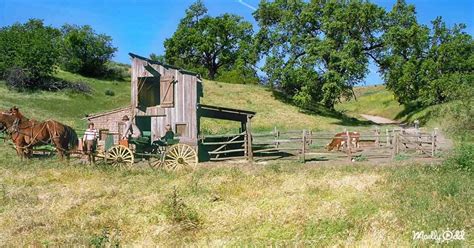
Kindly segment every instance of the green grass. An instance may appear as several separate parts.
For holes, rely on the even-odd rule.
[[[0,241],[3,245],[12,247],[38,245],[62,246],[75,245],[171,246],[182,245],[215,246],[266,246],[270,245],[291,246],[297,244],[305,246],[359,246],[363,247],[386,246],[433,245],[432,241],[416,241],[412,239],[412,231],[453,230],[465,230],[467,240],[454,242],[449,244],[466,246],[473,243],[471,214],[474,208],[470,202],[474,193],[473,174],[463,171],[442,169],[445,167],[414,164],[400,166],[388,165],[383,166],[360,163],[347,165],[328,165],[302,164],[290,161],[273,162],[265,165],[231,164],[201,164],[199,169],[193,172],[169,173],[140,167],[129,171],[116,170],[105,166],[90,167],[60,164],[54,161],[36,159],[22,164],[11,149],[0,148]]]
[[[21,93],[7,90],[4,82],[0,82],[0,93],[2,97],[0,101],[0,109],[6,109],[16,105],[28,117],[40,120],[51,119],[56,119],[81,130],[86,122],[82,119],[87,114],[105,111],[130,105],[130,80],[118,81],[102,80],[84,77],[63,71],[59,71],[56,76],[62,79],[73,82],[79,81],[89,84],[93,89],[92,94],[86,95],[67,91],[51,92],[40,91],[29,93]],[[365,123],[328,111],[316,112],[303,112],[296,107],[285,103],[275,98],[271,92],[265,88],[257,85],[248,85],[230,84],[204,80],[204,96],[200,102],[207,104],[256,111],[257,113],[252,122],[253,131],[267,131],[272,130],[276,127],[281,130],[296,129],[329,130],[342,130],[346,127]],[[201,128],[204,133],[212,134],[227,133],[237,133],[241,123],[204,118]],[[114,91],[114,96],[106,95],[106,91]]]
[[[399,113],[404,110],[404,106],[399,104],[395,99],[393,93],[389,91],[383,86],[379,85],[375,86],[371,86],[357,87],[354,89],[357,99],[358,100],[353,99],[349,101],[345,101],[341,103],[336,105],[336,110],[344,112],[352,116],[359,117],[359,114],[365,114],[381,116],[386,118],[393,119],[397,119]]]
[[[205,80],[203,84],[204,90],[204,97],[201,103],[212,105],[248,110],[257,112],[257,114],[252,120],[252,129],[256,131],[266,131],[273,130],[275,126],[280,130],[303,130],[301,129],[342,131],[344,127],[360,125],[360,128],[369,128],[365,122],[361,122],[333,112],[316,110],[312,112],[303,111],[276,98],[271,91],[261,86],[257,85],[230,84]],[[239,123],[207,119],[203,119],[202,128],[204,132],[212,134],[226,132],[237,132],[240,127]]]
[[[93,90],[92,94],[81,94],[68,91],[50,92],[41,91],[28,93],[22,92],[9,91],[4,82],[0,81],[0,109],[8,109],[15,105],[28,117],[40,120],[55,119],[77,128],[83,128],[85,123],[83,119],[86,114],[94,113],[130,105],[130,81],[114,81],[100,80],[84,77],[63,71],[59,71],[56,76],[63,79],[73,82],[81,81],[92,86]],[[114,91],[115,96],[106,96],[104,92],[108,89]]]

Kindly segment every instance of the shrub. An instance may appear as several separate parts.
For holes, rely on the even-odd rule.
[[[108,89],[105,91],[105,95],[108,96],[115,96],[115,92],[112,90]]]
[[[104,78],[116,80],[123,80],[129,77],[130,75],[130,65],[126,64],[119,63],[111,61],[106,64],[106,69],[104,74]]]
[[[12,89],[23,90],[28,88],[32,88],[32,82],[34,82],[32,79],[31,75],[24,69],[16,67],[15,67],[8,69],[5,74],[6,84],[8,88]]]
[[[104,34],[98,34],[89,26],[64,25],[61,30],[63,35],[63,39],[61,53],[61,67],[65,70],[75,73],[79,73],[86,76],[105,76],[107,69],[106,64],[113,56],[113,55],[118,49],[112,46],[112,38]]]
[[[235,69],[234,70],[226,71],[220,73],[220,74],[216,79],[217,81],[229,83],[242,84],[258,84],[258,78],[255,76],[251,75],[249,76],[244,74],[241,70]]]
[[[24,24],[17,23],[11,26],[0,28],[0,76],[7,77],[14,88],[35,88],[41,86],[45,79],[51,77],[54,72],[54,65],[58,63],[59,56],[58,45],[60,38],[60,31],[49,26],[45,26],[41,20],[33,19]]]
[[[187,206],[184,202],[179,196],[176,188],[174,188],[173,193],[169,195],[164,202],[164,212],[167,217],[173,222],[177,224],[182,224],[184,229],[190,229],[197,228],[200,224],[200,219],[198,213],[193,209]]]
[[[474,144],[472,143],[464,143],[458,146],[457,146],[453,153],[453,155],[448,158],[445,163],[446,167],[451,169],[470,172],[473,172],[474,160]]]

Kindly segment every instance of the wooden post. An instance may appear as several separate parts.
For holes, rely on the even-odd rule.
[[[392,140],[392,160],[398,153],[397,148],[398,150],[397,134],[393,133]]]
[[[244,154],[245,158],[249,159],[248,158],[248,132],[246,131],[244,135]]]
[[[386,145],[387,147],[390,146],[390,141],[391,139],[390,134],[388,129],[386,129]]]
[[[276,138],[275,144],[275,148],[278,148],[279,146],[279,141],[278,141],[280,138],[280,133],[277,129],[275,125],[274,130],[274,134]]]
[[[253,155],[252,142],[251,125],[251,120],[249,116],[247,116],[246,129],[246,134],[247,138],[246,142],[247,146],[247,158],[249,161],[253,161]]]
[[[417,152],[421,154],[422,152],[423,154],[422,147],[422,139],[420,130],[417,127],[416,130],[417,138],[416,136],[417,142]]]
[[[432,157],[435,157],[436,153],[437,146],[436,141],[437,143],[437,130],[439,129],[435,128],[432,133],[432,138],[431,136],[432,144],[431,150]]]
[[[349,160],[352,160],[351,153],[351,141],[350,136],[348,131],[346,129],[346,143],[345,141],[346,150]]]
[[[302,162],[305,163],[305,159],[306,147],[306,130],[303,130],[302,135],[302,149],[301,154]]]
[[[379,145],[380,139],[380,131],[378,127],[377,127],[375,131],[375,137],[376,135],[375,142],[376,147],[380,146]]]

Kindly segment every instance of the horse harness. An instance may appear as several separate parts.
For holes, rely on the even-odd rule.
[[[11,139],[15,142],[21,134],[33,139],[28,143],[30,144],[27,145],[19,148],[24,149],[26,149],[31,147],[34,143],[39,142],[43,144],[50,144],[51,140],[54,138],[60,137],[59,136],[56,131],[55,133],[54,131],[54,136],[49,130],[48,120],[47,122],[41,123],[40,126],[42,124],[42,128],[35,134],[33,129],[36,125],[35,121],[29,120],[28,121],[31,125],[32,126],[20,127],[20,119],[16,117],[13,124],[10,128],[6,129],[7,133],[10,135]],[[38,137],[45,128],[48,128],[49,134],[49,139],[47,140],[37,139]],[[26,128],[31,128],[31,134],[24,132],[20,131],[23,129],[28,129]],[[14,134],[18,134],[16,138],[14,138]]]

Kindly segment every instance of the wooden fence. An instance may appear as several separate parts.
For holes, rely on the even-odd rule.
[[[326,146],[334,138],[335,132],[317,132],[310,130],[297,130],[281,131],[276,128],[270,132],[251,133],[247,132],[232,135],[202,136],[200,145],[205,148],[211,161],[234,159],[263,160],[289,158],[298,158],[303,161],[348,160],[367,160],[379,158],[393,159],[398,156],[423,157],[435,157],[438,150],[438,139],[437,128],[430,132],[424,132],[418,129],[411,129],[407,131],[403,129],[378,129],[360,132],[359,146],[355,147],[347,129],[340,138],[344,141],[342,147],[336,151],[327,151]]]
[[[253,138],[254,153],[256,158],[264,158],[272,155],[276,158],[285,156],[292,157],[298,156],[301,161],[319,161],[340,159],[357,160],[361,160],[379,158],[394,158],[399,155],[408,155],[411,157],[435,157],[438,150],[437,128],[430,133],[414,129],[409,132],[402,129],[387,129],[383,131],[379,129],[368,131],[360,132],[359,143],[358,148],[353,144],[352,139],[347,129],[340,138],[344,141],[340,150],[334,151],[328,151],[325,146],[334,139],[335,132],[316,132],[309,130],[279,131],[275,128],[273,131],[265,134],[254,134]]]

